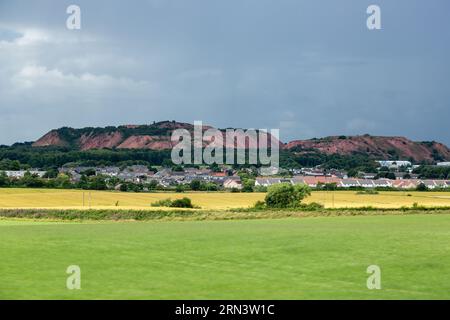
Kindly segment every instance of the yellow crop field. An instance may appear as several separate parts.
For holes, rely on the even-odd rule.
[[[265,194],[261,193],[192,192],[180,193],[129,193],[105,191],[60,190],[44,189],[31,189],[8,188],[0,190],[0,208],[65,208],[78,209],[85,208],[136,209],[162,209],[151,207],[151,203],[168,198],[175,199],[185,197],[191,198],[194,204],[204,209],[222,210],[252,206],[256,201],[264,199]],[[317,191],[305,200],[306,203],[317,202],[328,208],[334,207],[336,208],[370,206],[381,208],[397,208],[403,206],[411,206],[415,203],[425,206],[450,206],[450,192],[383,192],[373,195],[366,194],[360,195],[353,191],[339,191],[329,192]]]

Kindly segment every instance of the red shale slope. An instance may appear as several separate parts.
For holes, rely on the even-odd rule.
[[[373,155],[385,159],[396,157],[404,159],[413,159],[416,161],[433,161],[437,157],[444,159],[450,159],[450,149],[441,143],[435,142],[415,142],[403,137],[387,137],[363,135],[365,136],[334,136],[320,139],[302,140],[291,141],[285,145],[285,149],[301,152],[315,151],[327,154],[334,154],[349,155],[359,153]]]
[[[183,123],[172,121],[164,121],[148,125],[131,125],[116,127],[71,129],[73,128],[63,128],[51,131],[35,142],[33,147],[58,146],[68,146],[82,150],[109,148],[128,149],[140,149],[163,150],[172,148],[174,144],[171,140],[171,133],[177,129],[185,129],[192,133],[194,128],[192,124]],[[342,155],[365,154],[384,159],[400,158],[405,160],[410,159],[418,162],[422,161],[431,162],[437,160],[450,160],[450,149],[442,143],[434,142],[415,142],[403,137],[389,137],[365,135],[361,136],[333,136],[319,139],[301,140],[296,140],[285,144],[277,140],[281,148],[291,152],[300,153],[317,152],[327,154],[338,154]],[[242,131],[236,135],[242,139],[240,143],[236,140],[234,147],[244,148]],[[248,148],[250,144],[254,145],[256,139],[250,139],[245,141],[245,147]],[[203,131],[213,128],[209,126],[203,126]],[[270,139],[276,139],[270,135],[268,139],[270,144]],[[204,141],[204,145],[209,144]],[[227,147],[231,147],[228,142]]]

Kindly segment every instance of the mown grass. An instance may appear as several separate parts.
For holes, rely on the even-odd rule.
[[[450,299],[450,214],[408,215],[399,216],[313,217],[301,219],[276,219],[223,221],[147,222],[61,222],[14,220],[0,220],[0,299]],[[66,270],[69,265],[78,265],[81,269],[81,290],[66,290]],[[366,286],[367,275],[366,270],[369,265],[378,265],[381,269],[381,290],[368,290]]]

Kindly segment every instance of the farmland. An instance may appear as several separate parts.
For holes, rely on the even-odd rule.
[[[0,299],[243,299],[450,299],[450,215],[430,215],[406,216],[334,217],[270,220],[178,222],[43,222],[20,220],[0,220]],[[76,264],[81,268],[81,290],[66,290],[66,267]],[[374,264],[381,268],[382,290],[367,290],[367,267]]]
[[[414,202],[427,207],[450,207],[450,194],[442,192],[381,192],[377,194],[358,194],[354,191],[313,192],[306,202],[317,202],[335,210],[322,209],[316,212],[226,211],[230,209],[250,207],[258,200],[264,199],[264,193],[193,192],[189,193],[126,193],[122,192],[0,188],[0,208],[27,212],[36,209],[49,214],[50,219],[29,215],[0,217],[0,299],[450,299],[450,209],[426,210],[417,207],[414,211],[393,210],[402,206],[412,206]],[[200,210],[165,212],[170,208],[154,208],[150,204],[160,199],[190,197]],[[82,290],[68,290],[66,286],[68,265],[80,266],[82,273]],[[368,290],[366,268],[375,264],[382,269],[382,290]],[[72,210],[71,216],[86,214],[87,219],[59,219],[54,209]],[[371,211],[367,209],[340,210],[339,208],[370,206],[387,209]],[[108,209],[98,213],[92,209]],[[134,220],[132,212],[141,218]]]
[[[61,190],[53,189],[32,189],[6,188],[0,190],[0,208],[50,208],[85,209],[89,208],[108,209],[127,209],[152,210],[151,203],[167,198],[176,199],[184,197],[190,197],[194,204],[208,210],[221,210],[250,207],[257,201],[264,199],[265,194],[261,193],[192,192],[188,193],[128,193],[104,191]],[[381,192],[377,194],[359,194],[355,191],[315,191],[304,201],[308,203],[315,202],[322,204],[327,208],[339,208],[372,206],[378,208],[398,208],[404,206],[411,206],[416,203],[422,206],[450,206],[450,192]]]

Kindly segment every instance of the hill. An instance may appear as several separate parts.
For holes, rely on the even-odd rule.
[[[164,121],[146,125],[131,125],[115,127],[95,128],[90,127],[79,129],[65,127],[53,130],[49,132],[32,144],[33,147],[45,147],[49,146],[68,147],[78,150],[104,149],[108,148],[123,149],[165,150],[172,149],[171,134],[174,129],[185,129],[193,133],[194,128],[192,124],[183,123],[172,121]],[[296,140],[286,143],[279,142],[281,148],[287,152],[298,155],[314,153],[329,155],[340,155],[347,156],[359,154],[381,159],[407,159],[417,162],[428,162],[450,160],[450,149],[444,144],[433,141],[429,142],[415,142],[403,137],[389,137],[364,135],[362,136],[332,136],[318,139],[302,140]],[[210,126],[204,126],[203,130],[210,128]]]
[[[292,141],[286,144],[285,148],[298,154],[307,153],[312,151],[329,155],[333,154],[348,155],[362,154],[382,159],[409,159],[418,162],[426,162],[441,161],[450,159],[450,149],[443,144],[434,141],[428,142],[415,142],[403,137],[393,137],[364,135],[362,136],[333,136],[319,139],[301,140]]]
[[[115,127],[95,128],[90,127],[79,129],[70,128],[66,127],[53,130],[49,132],[32,144],[35,147],[45,147],[49,146],[70,147],[80,150],[103,149],[107,148],[165,150],[170,149],[175,145],[171,140],[171,133],[177,129],[183,129],[188,130],[192,134],[194,130],[194,125],[172,121],[164,121],[146,125],[131,125]],[[211,126],[203,125],[203,131],[213,128]],[[233,147],[244,147],[235,142]],[[249,148],[250,142],[246,141],[245,148]],[[243,138],[243,134],[237,133],[238,137]],[[281,148],[284,145],[277,140]],[[224,133],[226,129],[218,129]],[[267,141],[270,145],[270,136]],[[257,145],[256,140],[252,141]],[[205,146],[209,143],[204,142]]]

